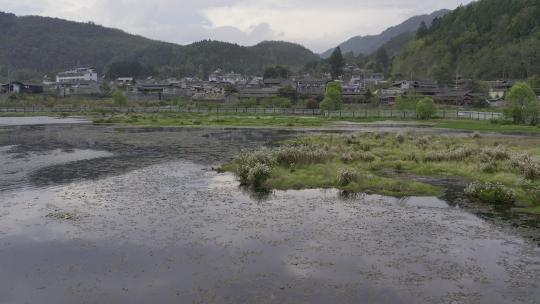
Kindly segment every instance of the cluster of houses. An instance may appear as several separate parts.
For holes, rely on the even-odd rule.
[[[281,89],[286,88],[295,90],[298,95],[304,98],[320,97],[324,95],[327,85],[331,80],[328,75],[321,78],[314,78],[307,76],[293,76],[286,79],[275,79],[244,75],[237,73],[218,70],[211,73],[206,81],[191,76],[180,79],[171,78],[164,80],[157,80],[152,78],[142,79],[135,79],[129,76],[118,78],[114,81],[107,81],[103,78],[99,78],[94,68],[75,68],[57,74],[54,80],[44,77],[42,84],[37,85],[18,82],[12,82],[0,86],[0,93],[33,94],[54,93],[63,97],[75,95],[101,95],[106,94],[117,88],[122,88],[130,100],[142,101],[151,100],[172,100],[180,97],[199,101],[220,102],[233,102],[241,99],[260,98],[270,98],[279,96]],[[487,82],[490,91],[486,94],[476,94],[464,84],[458,82],[454,85],[441,85],[431,81],[416,81],[406,80],[395,82],[388,82],[382,73],[377,73],[367,70],[355,69],[349,71],[347,79],[337,80],[342,84],[344,100],[351,102],[364,101],[368,91],[379,98],[381,104],[393,104],[399,96],[411,93],[432,97],[436,103],[461,106],[469,105],[475,100],[484,100],[495,106],[501,105],[504,96],[514,83],[510,81],[501,81]]]

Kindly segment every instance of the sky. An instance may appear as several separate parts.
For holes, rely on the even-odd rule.
[[[444,8],[453,9],[472,0],[347,0],[165,0],[0,0],[0,10],[21,15],[40,15],[84,22],[90,21],[104,26],[118,28],[130,33],[168,42],[187,44],[205,39],[218,40],[237,43],[243,45],[253,45],[265,40],[281,40],[299,43],[319,53],[335,46],[351,37],[359,35],[377,34],[389,27],[400,23],[410,17]]]

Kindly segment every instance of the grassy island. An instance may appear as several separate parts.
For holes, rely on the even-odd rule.
[[[277,147],[243,152],[223,168],[235,173],[242,184],[257,188],[286,190],[291,189],[324,188],[335,188],[351,192],[381,194],[400,197],[409,196],[440,196],[445,191],[434,183],[425,182],[425,177],[434,180],[451,177],[465,181],[468,186],[464,193],[472,199],[493,204],[505,204],[518,207],[524,211],[538,213],[540,204],[540,138],[528,137],[509,137],[481,136],[477,132],[469,137],[445,136],[428,136],[411,133],[388,134],[384,133],[368,133],[352,135],[322,135],[301,137],[283,142]]]

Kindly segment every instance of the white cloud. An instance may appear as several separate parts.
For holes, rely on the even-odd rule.
[[[252,45],[264,40],[286,40],[303,44],[317,51],[325,50],[352,36],[378,33],[390,26],[397,24],[411,16],[443,8],[453,8],[463,2],[467,3],[472,0],[421,0],[417,1],[393,0],[340,0],[330,1],[308,0],[123,0],[0,0],[0,9],[22,15],[33,14],[63,18],[78,21],[90,21],[156,39],[184,44],[203,39],[223,40],[246,45]]]

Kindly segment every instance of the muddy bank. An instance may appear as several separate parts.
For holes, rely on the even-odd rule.
[[[86,126],[48,126],[15,128],[0,134],[0,159],[10,162],[10,170],[0,169],[0,303],[149,303],[359,303],[535,303],[540,296],[540,248],[516,230],[479,217],[451,199],[413,198],[402,200],[379,196],[344,197],[337,192],[319,190],[276,192],[262,198],[240,189],[231,175],[214,173],[210,168],[229,158],[243,148],[250,148],[295,135],[291,131],[261,130],[146,129]],[[63,220],[46,216],[61,212],[75,215],[74,220]]]

